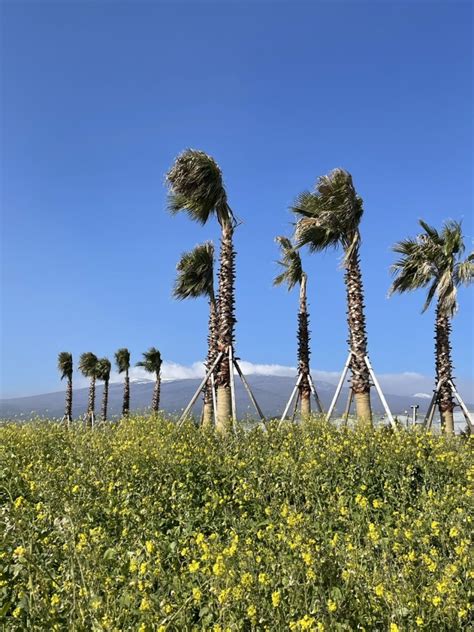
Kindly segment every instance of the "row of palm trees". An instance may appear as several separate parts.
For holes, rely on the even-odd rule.
[[[312,254],[340,246],[343,252],[349,336],[351,383],[358,419],[372,422],[370,374],[367,363],[368,347],[360,257],[361,236],[359,227],[363,212],[363,201],[356,191],[350,174],[342,169],[337,169],[318,178],[314,190],[301,192],[291,209],[296,217],[294,237],[276,237],[282,253],[280,263],[284,270],[273,280],[277,286],[285,282],[289,290],[298,284],[300,288],[298,319],[298,358],[299,386],[302,416],[310,414],[309,349],[309,318],[306,301],[307,274],[303,271],[299,250],[306,246]],[[229,205],[221,171],[214,159],[201,151],[189,149],[178,156],[167,175],[169,190],[169,209],[172,213],[185,212],[192,220],[204,225],[214,215],[221,228],[221,240],[217,295],[214,289],[214,249],[211,242],[207,242],[182,255],[177,267],[178,273],[174,293],[177,299],[205,296],[209,302],[209,322],[207,367],[212,366],[219,353],[234,345],[235,313],[234,308],[235,254],[233,246],[233,234],[238,222]],[[393,250],[401,256],[392,267],[394,278],[389,294],[429,287],[424,312],[436,295],[437,299],[435,330],[436,334],[435,362],[436,380],[440,387],[438,401],[443,428],[448,432],[454,432],[453,412],[454,406],[451,388],[452,372],[450,337],[450,322],[457,309],[457,287],[462,284],[468,285],[474,278],[474,252],[463,260],[464,247],[461,223],[453,221],[447,221],[439,232],[420,219],[423,232],[415,237],[395,243]],[[212,423],[213,415],[212,381],[217,387],[217,430],[226,432],[231,416],[230,370],[227,355],[223,354],[205,394],[203,420],[206,425]]]
[[[95,392],[96,380],[103,381],[104,385],[101,410],[101,418],[104,422],[107,418],[109,384],[111,369],[111,361],[107,358],[98,358],[93,352],[84,352],[80,357],[78,367],[81,373],[90,380],[86,421],[88,426],[92,426],[95,418]],[[152,411],[157,412],[159,408],[161,383],[161,371],[162,361],[160,351],[153,346],[147,351],[143,353],[143,359],[135,364],[147,372],[155,375],[155,382],[152,399]],[[63,351],[58,354],[58,369],[62,378],[67,380],[64,421],[68,424],[72,419],[73,377],[73,357],[71,353]],[[122,410],[122,416],[128,416],[130,409],[130,380],[129,375],[130,365],[130,351],[126,348],[119,348],[115,354],[115,362],[118,373],[124,375],[124,384]]]

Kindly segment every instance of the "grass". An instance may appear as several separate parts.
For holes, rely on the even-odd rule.
[[[78,427],[68,431],[53,423],[10,424],[0,428],[0,489],[2,546],[0,556],[0,624],[7,630],[225,631],[244,630],[388,630],[468,630],[470,624],[469,599],[474,572],[469,557],[469,535],[472,530],[472,458],[468,440],[435,436],[419,431],[394,433],[377,428],[337,429],[317,420],[304,427],[271,425],[267,434],[258,428],[224,440],[188,425],[179,430],[163,418],[136,418],[90,432]]]

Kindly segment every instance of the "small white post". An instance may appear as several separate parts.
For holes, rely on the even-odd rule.
[[[302,374],[300,374],[292,392],[286,406],[280,419],[280,423],[285,419],[287,415],[293,399],[294,398],[300,383],[302,379]]]
[[[178,421],[177,426],[179,427],[183,422],[187,416],[192,407],[198,398],[204,387],[214,370],[221,358],[224,352],[222,350],[218,355],[215,361],[212,366],[208,371],[198,388],[193,397],[184,411],[181,417]]]
[[[368,356],[365,356],[364,359],[369,371],[371,377],[373,381],[378,394],[386,413],[390,423],[395,430],[397,427],[394,420],[385,398],[374,372],[369,360]]]
[[[349,352],[349,354],[345,364],[338,384],[332,401],[328,410],[327,416],[326,418],[328,422],[333,412],[339,396],[342,389],[343,384],[347,374],[352,356],[352,352]]]

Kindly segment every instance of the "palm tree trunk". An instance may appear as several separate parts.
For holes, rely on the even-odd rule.
[[[370,374],[364,358],[367,354],[367,337],[364,310],[363,287],[360,266],[359,254],[357,249],[346,264],[345,278],[347,297],[347,317],[349,332],[349,343],[352,354],[351,362],[352,386],[356,408],[356,413],[359,420],[372,423],[372,416],[370,394]]]
[[[159,373],[157,373],[154,388],[152,400],[152,411],[157,413],[159,411],[160,397],[161,378]]]
[[[235,254],[233,247],[233,227],[227,223],[222,228],[219,279],[219,303],[218,326],[218,349],[225,352],[217,368],[216,382],[217,386],[217,431],[225,433],[231,428],[231,403],[230,370],[227,351],[228,347],[234,345],[234,328],[235,324],[234,307]]]
[[[89,387],[88,410],[87,423],[88,427],[92,427],[94,412],[95,414],[95,385],[96,379],[95,377],[91,377],[90,387]]]
[[[107,417],[108,399],[109,381],[107,379],[104,383],[103,391],[102,406],[102,411],[101,415],[103,421],[106,421]]]
[[[442,429],[448,434],[454,434],[454,419],[453,415],[454,405],[452,391],[449,382],[453,379],[452,374],[452,367],[450,337],[451,327],[449,318],[442,313],[440,302],[438,301],[436,312],[435,337],[436,345],[435,351],[436,359],[436,380],[442,382],[439,391],[438,400]]]
[[[122,409],[122,415],[126,417],[129,413],[130,407],[130,386],[129,373],[127,368],[124,381],[123,406]]]
[[[301,405],[301,416],[303,419],[309,417],[311,413],[311,392],[309,380],[310,365],[309,362],[310,355],[309,342],[310,338],[309,327],[309,316],[307,311],[306,290],[306,285],[307,279],[306,274],[303,274],[300,289],[298,323],[298,376],[302,376],[299,386],[299,390]]]
[[[65,407],[65,422],[67,426],[72,420],[72,404],[73,396],[72,377],[68,377],[66,392]]]
[[[209,302],[209,320],[208,343],[208,354],[206,364],[208,370],[213,364],[217,355],[217,307],[215,297],[211,295]],[[207,383],[204,398],[203,417],[202,426],[208,428],[213,427],[214,423],[213,414],[213,402],[212,383],[210,379]]]

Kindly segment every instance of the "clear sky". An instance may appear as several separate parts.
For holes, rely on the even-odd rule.
[[[244,223],[236,231],[237,267],[237,354],[251,363],[295,365],[297,293],[271,287],[278,254],[273,237],[292,232],[289,206],[299,192],[313,186],[317,177],[340,165],[350,171],[365,204],[362,251],[370,356],[377,372],[433,374],[433,310],[421,316],[424,292],[387,299],[392,243],[416,233],[419,216],[439,227],[446,218],[462,219],[468,248],[473,244],[472,185],[472,3],[455,2],[252,2],[189,3],[133,2],[2,2],[1,176],[2,230],[2,395],[15,396],[57,389],[56,354],[62,350],[112,356],[117,347],[128,346],[136,362],[144,349],[157,345],[166,361],[188,366],[206,356],[207,305],[204,301],[176,302],[171,297],[176,262],[183,251],[220,234],[214,221],[204,227],[167,213],[164,175],[178,152],[189,146],[213,154],[223,171],[231,206]],[[344,288],[339,253],[303,256],[309,279],[313,368],[327,371],[340,371],[347,355]],[[455,375],[468,380],[473,374],[473,288],[460,290],[460,311],[453,324]]]

